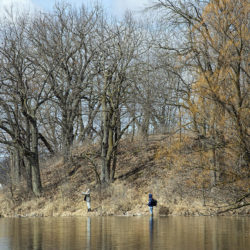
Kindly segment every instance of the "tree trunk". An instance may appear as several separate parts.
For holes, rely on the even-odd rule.
[[[106,101],[106,94],[103,94],[102,103],[102,124],[103,129],[102,133],[102,141],[101,156],[102,160],[101,177],[101,182],[103,185],[106,181],[107,182],[109,176],[108,169],[108,165],[107,156],[108,148],[109,130],[109,122],[107,106]]]
[[[35,195],[38,196],[41,194],[42,187],[41,182],[40,174],[39,161],[38,142],[39,135],[37,127],[37,123],[35,119],[33,119],[31,123],[31,152],[28,157],[29,162],[31,166],[32,184],[32,190]]]
[[[69,124],[69,122],[67,123],[66,119],[63,123],[63,127],[62,131],[63,141],[62,149],[64,162],[66,162],[70,161],[71,157],[71,148],[73,144],[74,137],[73,132],[73,125]]]
[[[28,158],[24,157],[25,173],[26,184],[27,186],[28,192],[33,190],[32,185],[32,179],[31,166],[30,161],[26,159]]]
[[[28,192],[29,191],[33,192],[32,191],[32,180],[31,165],[27,157],[26,158],[22,152],[23,161],[24,159],[25,171],[25,175]],[[31,145],[30,147],[31,139],[31,132],[30,123],[26,116],[25,118],[26,128],[26,146],[30,151],[31,149]]]
[[[111,182],[114,182],[114,178],[116,169],[117,159],[117,150],[118,146],[117,144],[118,136],[118,132],[119,130],[117,126],[115,127],[114,136],[114,143],[115,145],[113,149],[113,159],[111,173]]]
[[[144,115],[143,120],[139,129],[139,133],[141,137],[142,135],[142,137],[147,139],[148,138],[149,122],[149,114],[146,112]]]
[[[213,152],[213,170],[211,170],[211,185],[212,187],[216,186],[217,183],[219,178],[219,173],[217,167],[216,151],[215,147],[214,146],[212,150]]]
[[[14,149],[12,156],[12,181],[15,186],[19,186],[20,182],[20,175],[21,177],[20,172],[21,174],[20,169],[20,153],[18,149]]]
[[[32,190],[35,195],[38,196],[41,194],[42,187],[41,183],[40,174],[39,163],[38,158],[36,154],[33,154],[33,155],[29,157],[29,160],[31,165],[32,183]]]

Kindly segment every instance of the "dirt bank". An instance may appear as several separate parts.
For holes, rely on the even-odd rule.
[[[114,182],[104,187],[99,185],[92,164],[81,156],[86,152],[98,150],[95,146],[89,147],[79,147],[73,150],[73,161],[69,164],[63,164],[60,157],[49,159],[43,163],[41,168],[43,191],[41,197],[35,197],[26,193],[24,184],[18,186],[11,190],[7,187],[0,191],[0,215],[5,217],[14,216],[95,216],[118,215],[135,216],[149,214],[147,205],[148,193],[152,193],[159,203],[155,209],[155,215],[163,216],[182,215],[190,216],[229,215],[249,215],[250,211],[248,190],[249,186],[249,178],[226,182],[225,178],[215,186],[210,186],[210,171],[206,167],[202,168],[193,167],[199,160],[197,154],[186,154],[185,145],[191,145],[189,141],[177,149],[172,140],[171,148],[167,137],[162,136],[152,137],[148,141],[136,140],[132,142],[125,139],[120,146],[117,170]],[[81,191],[87,191],[87,187],[91,189],[92,207],[92,212],[88,213]],[[99,164],[99,158],[95,162]]]

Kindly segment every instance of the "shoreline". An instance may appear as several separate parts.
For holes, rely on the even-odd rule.
[[[72,197],[63,197],[56,195],[52,198],[45,196],[23,200],[16,203],[8,198],[2,193],[0,196],[0,217],[7,218],[27,217],[31,218],[38,217],[86,217],[123,216],[128,216],[132,217],[139,216],[150,216],[149,209],[147,205],[147,195],[141,194],[135,199],[127,197],[126,199],[119,199],[115,196],[104,197],[106,199],[101,199],[98,195],[98,193],[93,192],[91,206],[92,211],[88,213],[86,203],[81,195],[77,196],[74,200]],[[248,202],[242,203],[236,210],[235,208],[237,204],[225,203],[213,204],[212,200],[205,205],[201,199],[195,199],[191,197],[180,200],[175,200],[171,201],[167,199],[157,198],[158,202],[157,207],[154,207],[154,216],[187,216],[191,217],[224,216],[250,216],[250,206]]]
[[[30,219],[33,218],[78,218],[97,217],[151,217],[151,214],[131,215],[89,215],[85,214],[87,215],[61,215],[57,216],[57,215],[52,216],[36,215],[25,216],[25,215],[5,216],[0,216],[0,219],[28,218]],[[155,218],[170,217],[192,217],[196,218],[201,217],[250,217],[250,215],[248,214],[234,214],[228,215],[229,214],[225,215],[182,215],[156,215],[152,216]]]
[[[134,210],[123,212],[119,212],[115,213],[110,211],[105,210],[99,211],[101,210],[93,210],[92,212],[88,212],[83,209],[76,210],[73,212],[67,211],[53,212],[49,212],[45,210],[35,211],[23,211],[21,212],[18,208],[19,212],[11,211],[4,211],[2,210],[0,214],[0,218],[44,218],[48,217],[53,218],[53,217],[57,218],[62,217],[110,217],[114,216],[114,217],[118,216],[125,217],[133,217],[150,216],[148,209],[138,210]],[[211,210],[210,208],[201,210],[195,209],[191,209],[187,207],[186,208],[182,208],[181,212],[176,211],[172,208],[161,207],[157,208],[154,208],[154,217],[173,217],[177,216],[190,217],[222,217],[226,216],[235,217],[239,216],[240,217],[250,217],[249,206],[248,206],[243,209],[228,211],[224,213],[219,213],[215,210]]]
[[[85,216],[140,216],[149,215],[148,202],[148,196],[150,192],[158,202],[154,212],[155,216],[238,216],[250,216],[250,210],[249,181],[249,177],[231,183],[226,175],[217,186],[211,186],[211,174],[209,170],[193,168],[191,158],[198,162],[200,155],[185,155],[175,148],[174,141],[166,153],[161,146],[168,144],[168,139],[156,141],[152,138],[146,146],[139,140],[130,145],[126,139],[121,146],[115,182],[102,186],[98,183],[94,172],[86,162],[80,160],[74,163],[76,168],[73,175],[69,175],[71,170],[68,165],[63,163],[61,157],[52,161],[46,161],[41,172],[43,192],[38,196],[27,192],[24,180],[17,186],[12,187],[7,186],[0,190],[0,216],[5,217],[63,217],[68,216],[72,217]],[[82,192],[91,189],[91,204],[92,212],[87,213],[87,207]],[[80,155],[85,153],[87,148],[78,148],[74,155]],[[169,156],[171,149],[174,153]],[[178,162],[179,158],[185,162]]]

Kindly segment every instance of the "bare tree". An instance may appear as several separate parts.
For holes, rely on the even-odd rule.
[[[89,12],[84,6],[78,11],[74,10],[68,6],[57,6],[53,14],[46,14],[35,20],[34,24],[31,29],[29,38],[36,49],[36,53],[33,53],[33,63],[39,66],[44,73],[48,76],[48,83],[52,89],[54,96],[51,100],[51,105],[55,104],[57,109],[53,111],[57,116],[55,122],[62,129],[60,134],[62,145],[62,153],[66,162],[70,156],[70,151],[76,136],[75,129],[75,124],[78,118],[82,116],[83,100],[88,100],[91,95],[91,87],[95,73],[93,70],[92,63],[96,56],[95,30],[97,20],[100,14],[97,7]],[[83,131],[81,131],[80,137],[83,137]],[[91,124],[92,116],[89,123]]]
[[[100,36],[102,46],[99,52],[100,58],[97,66],[99,73],[99,86],[101,107],[102,119],[102,140],[101,155],[102,159],[101,182],[104,183],[109,183],[114,180],[117,157],[117,149],[120,140],[123,134],[129,126],[131,122],[131,120],[124,123],[122,116],[122,107],[125,107],[125,102],[128,98],[128,91],[131,85],[131,80],[129,75],[135,67],[136,63],[136,59],[139,53],[139,48],[142,41],[142,36],[136,26],[130,15],[127,15],[124,21],[118,24],[116,23],[101,23]]]
[[[2,32],[3,36],[0,50],[1,62],[1,91],[0,102],[3,112],[0,127],[4,132],[5,136],[1,142],[12,147],[14,154],[14,158],[18,158],[15,162],[20,162],[20,158],[25,157],[26,163],[27,184],[32,190],[35,195],[40,195],[42,187],[41,184],[39,164],[39,156],[38,141],[40,136],[43,137],[39,133],[37,113],[40,107],[48,100],[49,88],[47,88],[46,77],[40,74],[38,69],[30,61],[29,55],[31,50],[29,41],[26,38],[25,30],[28,25],[28,20],[24,18],[20,18],[18,23],[14,22],[8,23],[8,26]],[[30,176],[33,181],[30,183]]]

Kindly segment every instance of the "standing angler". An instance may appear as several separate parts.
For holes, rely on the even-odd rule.
[[[86,192],[82,192],[83,195],[86,195],[84,197],[84,201],[86,201],[88,210],[86,211],[90,212],[91,210],[91,203],[90,205],[91,199],[90,194],[90,190],[89,188]]]
[[[149,195],[149,200],[147,206],[148,204],[151,216],[153,216],[153,207],[156,206],[157,206],[157,200],[153,199],[153,197],[151,193]]]

